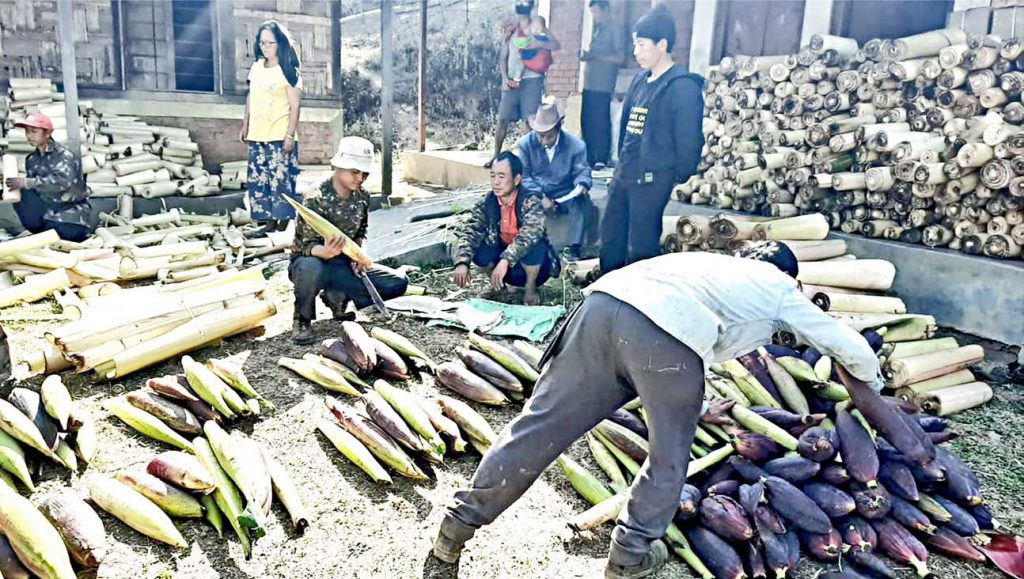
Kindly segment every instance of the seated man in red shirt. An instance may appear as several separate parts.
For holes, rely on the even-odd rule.
[[[537,288],[549,279],[560,274],[561,264],[546,236],[544,211],[539,196],[521,189],[523,165],[519,158],[510,152],[503,152],[497,156],[490,169],[492,190],[479,201],[473,209],[456,242],[454,255],[455,267],[453,281],[460,287],[465,287],[470,278],[470,263],[488,269],[492,286],[497,292],[507,285],[524,287],[524,305],[537,305],[540,301]]]

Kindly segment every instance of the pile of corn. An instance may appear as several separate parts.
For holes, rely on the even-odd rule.
[[[1000,258],[1020,258],[1024,244],[1024,108],[1019,100],[1024,78],[1021,39],[968,34],[958,29],[943,29],[892,40],[873,39],[860,47],[855,39],[816,35],[798,54],[754,57],[726,57],[706,74],[704,131],[706,143],[696,176],[676,190],[677,200],[779,217],[822,212],[832,229]]]
[[[74,472],[79,472],[79,458],[86,463],[91,461],[97,450],[97,444],[95,424],[81,406],[74,402],[59,376],[48,376],[38,391],[22,387],[14,387],[6,400],[0,400],[0,478],[10,475],[30,492],[36,491],[29,466],[35,456],[47,459]]]
[[[412,458],[418,456],[434,464],[442,464],[446,454],[463,453],[469,444],[481,454],[485,453],[496,437],[488,422],[468,405],[455,399],[440,395],[432,400],[378,379],[371,386],[362,377],[378,376],[405,382],[411,378],[409,363],[425,371],[439,370],[430,357],[404,336],[376,326],[368,333],[356,322],[343,322],[341,338],[324,340],[319,355],[310,353],[299,359],[282,357],[278,364],[332,392],[356,397],[356,406],[345,404],[330,396],[324,399],[332,418],[319,420],[318,430],[347,458],[379,484],[389,485],[393,482],[385,466],[400,475],[417,481],[430,478]]]
[[[91,197],[139,197],[154,198],[174,195],[205,196],[218,194],[224,189],[241,189],[243,181],[235,177],[222,185],[220,176],[210,174],[204,169],[202,156],[187,129],[150,125],[137,117],[121,116],[97,111],[89,100],[79,104],[79,115],[82,168]],[[12,125],[35,111],[49,116],[54,124],[53,139],[67,144],[67,121],[63,96],[48,79],[10,79],[10,111],[7,115],[5,136],[0,141],[0,151],[12,156],[7,163],[16,163],[19,171],[24,172],[24,157],[33,150],[26,139],[24,130]]]
[[[798,576],[800,563],[806,556],[826,564],[842,562],[843,572],[822,577],[896,577],[879,555],[914,568],[920,577],[929,577],[928,560],[931,552],[984,564],[990,534],[1000,527],[983,501],[977,476],[942,443],[955,438],[943,419],[924,415],[916,405],[874,395],[866,385],[856,385],[843,369],[838,371],[840,382],[833,381],[831,364],[810,364],[783,351],[762,350],[711,370],[705,383],[709,401],[731,401],[731,425],[701,424],[697,433],[678,510],[665,538],[670,547],[703,579]],[[564,456],[558,462],[570,482],[593,507],[569,520],[569,527],[582,532],[616,519],[627,499],[626,487],[647,459],[649,448],[646,414],[637,399],[597,426],[587,438],[595,462],[608,477],[610,489],[602,479]]]

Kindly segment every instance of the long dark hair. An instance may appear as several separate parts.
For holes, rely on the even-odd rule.
[[[299,78],[300,59],[296,50],[296,46],[286,28],[276,20],[269,20],[262,23],[256,32],[253,51],[256,59],[265,58],[260,47],[260,36],[263,30],[271,31],[277,43],[277,53],[279,64],[285,77],[291,86],[296,86]]]

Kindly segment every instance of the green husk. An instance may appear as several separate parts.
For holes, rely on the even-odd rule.
[[[636,473],[639,471],[640,465],[627,454],[613,444],[599,432],[595,430],[591,432],[612,454],[624,467],[631,477],[635,477]]]
[[[796,451],[798,442],[797,439],[778,426],[745,407],[734,405],[731,411],[732,417],[742,426],[748,430],[768,437],[789,450]]]
[[[732,378],[737,387],[739,388],[747,399],[755,405],[778,408],[782,408],[779,403],[741,363],[736,360],[729,360],[722,363],[722,367]]]
[[[437,364],[425,353],[414,344],[407,338],[395,332],[378,327],[373,327],[370,332],[370,336],[384,343],[399,353],[411,359],[418,359],[423,361],[432,370]]]
[[[182,450],[192,453],[194,450],[190,442],[157,418],[150,414],[133,406],[121,398],[109,399],[105,404],[106,408],[115,416],[137,431],[144,435],[159,441],[164,442]]]
[[[472,332],[468,334],[468,340],[474,348],[489,356],[517,377],[530,383],[535,383],[539,378],[539,374],[525,361],[510,349]]]
[[[612,492],[588,470],[570,458],[561,454],[555,461],[561,469],[569,482],[582,497],[593,505],[601,502],[613,496]]]
[[[229,523],[235,531],[242,545],[245,559],[251,558],[251,540],[247,529],[241,525],[240,520],[243,513],[243,502],[238,490],[228,475],[221,466],[210,444],[205,438],[198,437],[193,440],[197,458],[214,480],[216,487],[212,495],[221,511],[226,517]]]
[[[223,537],[223,518],[222,513],[213,496],[205,494],[200,494],[199,499],[204,511],[204,518],[215,530],[219,537]]]
[[[24,451],[15,439],[0,429],[0,469],[8,472],[15,477],[32,493],[36,490],[26,463]]]
[[[785,404],[791,410],[799,414],[810,414],[810,407],[803,392],[790,373],[785,370],[768,352],[765,348],[761,347],[758,352],[765,363],[768,372]]]
[[[624,476],[614,455],[593,433],[587,433],[586,438],[587,442],[595,461],[602,470],[611,480],[610,485],[613,491],[620,492],[628,486]]]

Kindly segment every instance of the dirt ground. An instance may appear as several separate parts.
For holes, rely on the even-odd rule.
[[[252,560],[244,560],[238,540],[226,533],[223,540],[203,521],[176,521],[191,545],[182,551],[164,547],[102,514],[113,545],[97,577],[226,578],[253,577],[371,577],[410,578],[601,577],[611,528],[574,537],[565,524],[567,518],[587,507],[556,469],[550,469],[499,521],[478,533],[456,569],[428,558],[432,538],[454,491],[467,486],[480,457],[474,454],[454,457],[434,470],[435,480],[419,484],[397,476],[393,487],[381,488],[337,452],[314,428],[317,420],[328,415],[322,401],[326,391],[275,365],[280,356],[299,357],[309,349],[293,346],[289,338],[292,314],[290,286],[283,272],[275,274],[270,287],[279,309],[261,337],[239,336],[191,355],[200,360],[231,355],[246,356],[245,369],[251,381],[277,407],[255,421],[240,422],[236,427],[264,445],[291,473],[312,516],[311,526],[302,537],[293,533],[286,513],[276,502],[266,536],[254,546]],[[952,446],[979,471],[987,496],[1000,521],[1019,530],[1024,520],[1024,398],[1019,392],[998,386],[992,403],[957,416],[952,423],[963,436]],[[102,401],[114,394],[141,387],[147,378],[181,370],[176,360],[146,369],[117,382],[94,384],[87,375],[67,378],[74,397],[82,401],[99,421],[100,452],[84,473],[138,469],[168,447],[135,434],[101,408]],[[439,363],[452,358],[453,349],[463,341],[463,332],[445,328],[428,328],[419,320],[397,319],[387,326],[413,339]],[[44,344],[42,332],[54,322],[6,322],[15,360]],[[46,465],[35,499],[70,485],[85,494],[80,478]],[[932,566],[938,577],[997,577],[994,569],[953,563],[935,556]],[[580,298],[578,290],[556,280],[541,290],[545,303],[570,305]],[[413,282],[428,285],[440,297],[449,292],[449,269],[423,273]],[[497,430],[513,418],[521,407],[514,405],[498,409],[477,407]],[[315,329],[319,338],[335,337],[339,327],[322,308]],[[43,303],[0,311],[0,315],[55,312],[54,304]],[[692,576],[677,558],[656,576],[662,578]],[[440,391],[428,377],[410,382],[409,390],[429,395]],[[570,453],[597,473],[584,444],[577,443]],[[811,577],[817,574],[813,565],[805,564],[798,576]],[[470,294],[481,291],[484,282],[478,274]],[[359,321],[382,324],[375,313]],[[37,386],[41,378],[27,380]]]

